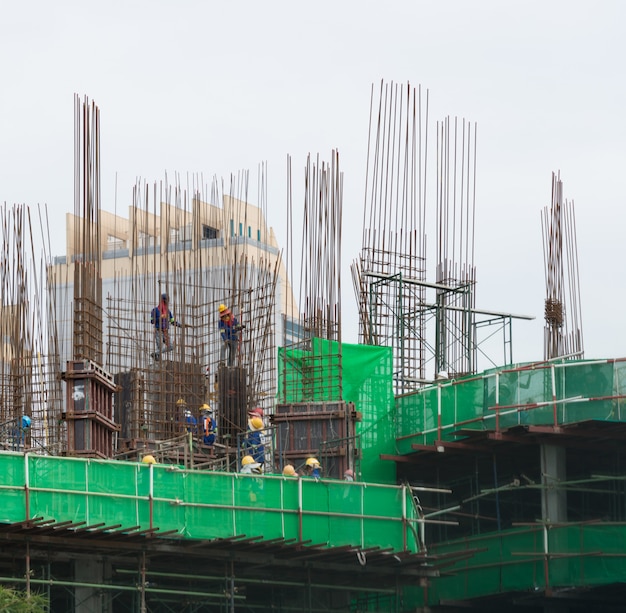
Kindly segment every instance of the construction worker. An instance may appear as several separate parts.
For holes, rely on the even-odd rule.
[[[197,421],[196,417],[192,414],[190,410],[187,409],[184,414],[186,426],[186,430],[188,433],[197,434]]]
[[[222,341],[222,346],[220,352],[220,363],[225,363],[230,367],[234,365],[235,358],[237,354],[239,343],[239,332],[244,329],[245,325],[239,323],[237,319],[233,315],[230,309],[223,304],[219,305],[219,328]]]
[[[262,438],[262,431],[264,427],[262,416],[263,413],[261,407],[248,411],[248,426],[246,436],[244,442],[244,446],[246,453],[251,455],[262,467],[265,461],[265,450]]]
[[[350,482],[354,481],[354,473],[352,469],[349,468],[344,471],[344,480]]]
[[[31,418],[27,415],[22,415],[22,417],[18,418],[16,427],[13,428],[13,450],[18,450],[26,447],[26,438],[30,432],[31,424]]]
[[[290,477],[297,477],[298,475],[293,465],[291,464],[286,464],[283,469],[282,474],[283,476]]]
[[[250,455],[245,455],[241,461],[241,465],[240,474],[262,474],[262,468],[260,463],[256,462],[254,458]]]
[[[195,417],[188,408],[186,401],[182,398],[179,398],[176,403],[177,414],[177,418],[181,424],[185,427],[186,432],[190,432],[197,435],[197,421]]]
[[[318,481],[321,477],[321,466],[319,461],[314,457],[308,457],[305,463],[305,475],[311,477]]]
[[[157,361],[159,360],[163,351],[172,351],[173,345],[169,333],[169,329],[170,325],[181,327],[180,323],[176,321],[171,311],[168,306],[169,302],[167,294],[163,293],[158,305],[151,310],[151,323],[154,327],[155,348],[155,352],[150,355]],[[165,344],[165,349],[162,348]]]
[[[211,407],[205,403],[200,408],[201,420],[200,422],[203,439],[203,443],[208,446],[212,446],[215,442],[217,431],[217,425]]]

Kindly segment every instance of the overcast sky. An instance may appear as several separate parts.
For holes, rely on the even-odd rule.
[[[206,178],[250,170],[253,186],[259,163],[267,162],[271,211],[268,219],[285,247],[286,155],[293,156],[295,204],[303,198],[301,178],[307,152],[329,161],[331,149],[338,149],[344,177],[344,222],[352,231],[343,238],[344,341],[356,342],[356,328],[349,325],[356,312],[348,267],[360,249],[371,84],[406,82],[429,90],[431,121],[454,115],[477,123],[476,242],[477,308],[536,316],[533,323],[515,323],[513,334],[515,361],[542,359],[545,286],[540,211],[551,202],[551,173],[560,171],[566,199],[575,201],[586,358],[626,356],[624,259],[626,138],[626,87],[624,74],[626,1],[611,1],[419,1],[322,0],[312,3],[289,1],[49,1],[4,3],[0,42],[0,203],[46,205],[55,218],[51,228],[54,253],[64,253],[65,213],[73,211],[73,96],[87,96],[101,108],[101,173],[103,208],[125,215],[137,177],[158,182],[167,174],[203,173]]]

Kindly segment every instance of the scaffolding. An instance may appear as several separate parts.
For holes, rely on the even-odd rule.
[[[330,606],[350,610],[356,599],[364,603],[384,596],[400,604],[403,589],[418,577],[429,578],[438,575],[437,565],[420,546],[418,536],[425,521],[414,512],[411,488],[346,482],[186,470],[167,465],[9,453],[0,453],[0,491],[4,500],[0,532],[13,543],[11,557],[16,565],[15,551],[25,551],[12,577],[0,575],[0,581],[24,582],[28,590],[45,590],[58,608],[65,598],[67,610],[81,591],[92,605],[106,611],[115,597],[115,611],[166,611],[171,598],[179,598],[178,611],[232,610],[235,604],[262,611],[280,605],[282,610],[318,611]],[[71,575],[63,562],[68,557],[84,568]]]

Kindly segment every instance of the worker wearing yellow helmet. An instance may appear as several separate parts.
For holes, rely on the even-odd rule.
[[[260,463],[256,462],[252,455],[245,455],[241,461],[241,465],[240,474],[260,474],[262,471],[262,467]]]
[[[318,481],[321,477],[321,465],[317,458],[313,457],[308,457],[305,463],[305,469],[306,475],[314,478]]]
[[[291,464],[286,464],[283,469],[282,474],[283,476],[290,477],[297,477],[298,475],[293,465]]]
[[[263,466],[265,461],[265,449],[263,439],[263,432],[264,426],[261,409],[253,409],[248,412],[248,425],[244,445],[245,451],[253,457],[255,461]]]
[[[208,404],[204,403],[200,408],[200,425],[204,444],[211,447],[215,441],[217,433],[217,425],[215,417],[211,408]]]
[[[238,351],[240,338],[239,337],[240,333],[246,326],[239,323],[238,319],[234,316],[229,308],[224,304],[220,304],[218,308],[219,314],[219,330],[222,341],[222,346],[220,350],[220,364],[225,364],[230,367],[234,365]]]

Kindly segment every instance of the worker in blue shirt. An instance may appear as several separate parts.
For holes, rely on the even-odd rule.
[[[263,467],[265,460],[265,449],[263,441],[262,433],[264,429],[263,416],[263,410],[259,407],[248,411],[248,426],[244,443],[245,452],[253,457],[255,461]]]
[[[152,356],[155,360],[159,360],[162,352],[173,350],[173,345],[169,333],[169,329],[170,325],[181,327],[180,323],[176,321],[169,307],[169,300],[167,294],[163,293],[158,305],[151,310],[151,323],[154,327],[155,351]],[[165,349],[162,348],[165,344]]]
[[[212,446],[215,442],[217,431],[217,424],[211,408],[208,404],[204,403],[200,408],[201,418],[200,423],[203,443],[208,446]]]
[[[237,319],[226,305],[222,304],[219,307],[219,329],[222,341],[222,345],[220,353],[220,363],[226,363],[229,367],[234,365],[236,355],[237,355],[239,344],[239,337],[240,331],[244,329],[245,325],[239,323]]]

